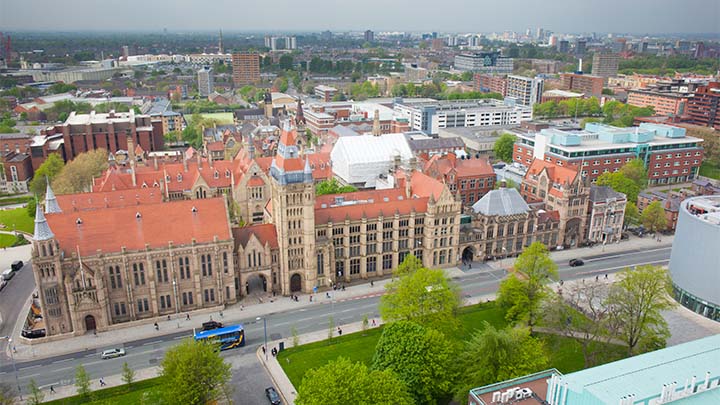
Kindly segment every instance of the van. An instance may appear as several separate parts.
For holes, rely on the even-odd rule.
[[[13,273],[12,269],[8,269],[4,271],[3,272],[1,276],[4,280],[10,280],[14,275],[14,271]]]

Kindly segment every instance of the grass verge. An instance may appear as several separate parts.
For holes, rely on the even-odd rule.
[[[714,165],[706,161],[701,164],[699,172],[699,175],[711,178],[720,180],[720,166]]]
[[[92,392],[90,398],[75,396],[60,399],[48,402],[45,404],[66,405],[91,404],[96,405],[123,405],[148,404],[164,404],[161,387],[163,381],[162,376],[150,379],[142,380],[134,383],[130,386],[124,385],[109,388]]]
[[[31,233],[34,231],[34,219],[28,213],[26,208],[16,208],[18,209],[6,210],[0,210],[0,224],[6,225],[0,229],[7,231],[11,231],[14,229]]]

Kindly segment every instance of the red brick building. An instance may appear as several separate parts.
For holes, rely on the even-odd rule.
[[[469,206],[475,203],[494,187],[496,175],[488,161],[482,158],[478,159],[458,159],[454,153],[449,153],[444,155],[437,154],[428,160],[424,167],[423,172],[429,176],[445,183],[453,194],[459,197],[462,203]]]
[[[131,138],[135,145],[139,145],[145,151],[150,152],[162,150],[164,142],[162,134],[162,122],[153,125],[150,115],[136,115],[133,111],[125,112],[95,113],[94,111],[89,114],[77,114],[73,112],[63,124],[55,125],[40,132],[48,138],[57,140],[57,135],[62,135],[62,149],[64,160],[69,161],[79,154],[87,151],[102,148],[114,153],[120,150],[128,150],[128,138]]]
[[[584,93],[587,96],[595,96],[599,97],[602,93],[604,85],[604,77],[573,73],[561,73],[562,89],[576,91]]]
[[[34,173],[31,160],[29,154],[21,152],[11,151],[7,152],[0,152],[0,192],[9,193],[23,193],[28,191],[29,182],[32,178]]]
[[[706,86],[700,86],[695,92],[693,97],[688,100],[687,114],[689,115],[689,122],[696,125],[711,127],[720,130],[720,116],[718,112],[720,105],[720,82],[712,82]]]
[[[474,74],[474,87],[476,91],[487,92],[499,93],[505,97],[507,90],[507,80],[506,76],[500,75],[478,74]]]

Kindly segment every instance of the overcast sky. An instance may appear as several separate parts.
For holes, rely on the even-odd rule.
[[[123,31],[146,30],[214,30],[220,28],[226,31],[298,31],[347,30],[404,31],[492,32],[508,30],[523,31],[527,28],[543,27],[556,32],[699,33],[720,33],[720,0],[422,0],[0,0],[0,30],[118,30]]]

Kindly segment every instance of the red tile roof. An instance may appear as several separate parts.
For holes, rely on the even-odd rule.
[[[413,212],[423,213],[427,211],[428,198],[423,197],[398,200],[390,200],[386,202],[382,200],[370,203],[315,209],[315,224],[325,224],[329,222],[337,223],[342,222],[347,218],[351,220],[359,220],[365,217],[371,219],[382,216],[387,217],[395,215],[396,212],[402,215],[407,215]]]
[[[214,141],[216,142],[211,142],[207,144],[207,150],[210,151],[223,151],[225,146],[223,142],[221,141]]]
[[[153,188],[137,188],[133,189],[100,192],[57,195],[57,201],[61,208],[64,212],[81,211],[85,210],[111,208],[133,206],[141,204],[152,204],[162,202],[163,195],[160,190]]]
[[[391,189],[377,190],[366,190],[348,193],[316,196],[315,204],[315,208],[318,209],[322,208],[323,203],[327,206],[335,204],[337,198],[341,197],[345,201],[367,201],[372,199],[375,202],[381,202],[386,198],[392,201],[399,200],[405,197],[405,193],[404,189],[396,188]]]
[[[411,176],[411,190],[412,194],[422,197],[429,197],[432,195],[437,200],[445,187],[445,184],[429,176],[418,171],[414,171]]]
[[[550,179],[553,183],[562,184],[572,184],[575,179],[578,175],[577,169],[572,167],[558,166],[552,163],[535,158],[528,169],[526,176],[537,175],[544,169],[546,169]]]
[[[249,226],[232,228],[232,233],[236,243],[245,248],[251,236],[254,235],[264,247],[267,242],[271,248],[278,248],[277,232],[274,224],[261,224],[259,225],[253,225]]]
[[[98,249],[105,253],[121,251],[122,247],[132,250],[143,250],[147,243],[150,248],[166,247],[171,240],[175,246],[191,244],[194,239],[198,243],[212,242],[216,236],[220,240],[230,240],[232,236],[227,216],[226,204],[223,198],[177,201],[162,203],[76,212],[70,212],[46,215],[48,223],[63,250],[68,254],[75,251],[78,246],[82,255],[94,255]],[[79,226],[76,222],[80,218],[82,222]],[[136,218],[136,213],[140,213],[140,219]],[[191,212],[194,206],[198,212]]]
[[[283,128],[281,132],[280,143],[287,146],[294,145],[298,144],[297,143],[297,139],[296,141],[297,136],[295,127],[289,130]]]
[[[455,169],[456,168],[458,177],[468,177],[491,176],[495,176],[494,170],[488,161],[483,159],[461,159],[456,161]]]
[[[248,181],[247,186],[250,187],[257,187],[262,186],[266,183],[263,180],[263,179],[258,176],[254,176]]]

